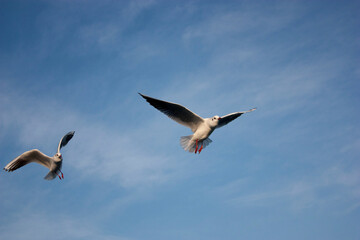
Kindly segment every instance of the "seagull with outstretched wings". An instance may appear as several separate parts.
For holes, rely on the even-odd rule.
[[[203,118],[194,113],[188,109],[178,104],[164,101],[147,96],[139,93],[148,103],[178,123],[190,128],[194,134],[193,135],[185,136],[181,137],[180,142],[181,145],[185,151],[199,153],[208,145],[213,141],[209,137],[214,130],[223,126],[234,120],[243,114],[250,112],[255,110],[257,108],[253,108],[247,111],[237,112],[226,115],[222,117],[217,116],[217,115],[211,118]]]
[[[57,175],[60,179],[64,178],[63,174],[61,171],[63,157],[59,150],[63,147],[71,140],[74,135],[75,131],[71,131],[62,137],[60,141],[58,146],[57,153],[52,157],[47,156],[37,149],[30,150],[22,154],[13,160],[5,166],[4,170],[10,172],[11,172],[19,168],[32,162],[34,162],[42,165],[50,170],[44,179],[49,180],[53,180]],[[61,172],[61,177],[60,175]]]

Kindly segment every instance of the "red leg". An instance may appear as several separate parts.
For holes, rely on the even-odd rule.
[[[197,153],[198,149],[198,138],[196,141],[196,145],[195,154]]]
[[[64,176],[61,170],[59,170],[61,173],[62,180],[63,178],[64,180]]]
[[[199,154],[200,154],[203,148],[203,144],[202,144],[199,150]]]
[[[56,173],[60,180],[62,180],[62,178],[60,177],[61,176]]]

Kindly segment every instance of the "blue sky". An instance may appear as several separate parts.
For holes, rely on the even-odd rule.
[[[1,167],[25,151],[36,148],[49,155],[54,155],[59,140],[67,131],[76,130],[75,136],[62,151],[64,180],[44,181],[47,169],[32,163],[12,173],[0,172],[0,239],[92,239],[126,240],[197,239],[360,239],[360,135],[359,92],[360,88],[359,1],[92,1],[0,1],[0,139]],[[170,120],[143,100],[136,92],[184,105],[204,118],[258,107],[257,111],[244,115],[211,135],[212,142],[199,156],[186,152],[179,146],[179,137],[191,134],[190,130]]]

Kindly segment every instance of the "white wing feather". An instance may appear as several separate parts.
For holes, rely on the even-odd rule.
[[[13,160],[8,164],[5,166],[4,170],[10,172],[22,167],[23,166],[33,162],[40,164],[50,169],[51,163],[53,161],[52,158],[44,154],[37,149],[34,149],[29,151],[25,152]]]

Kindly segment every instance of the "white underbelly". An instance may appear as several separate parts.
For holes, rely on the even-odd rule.
[[[204,126],[200,128],[194,133],[193,138],[194,140],[198,139],[196,140],[203,140],[209,137],[210,135],[213,131],[212,129],[207,126]]]

